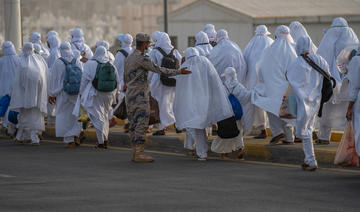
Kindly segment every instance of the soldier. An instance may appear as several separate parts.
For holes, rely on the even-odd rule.
[[[135,162],[151,162],[155,160],[153,158],[144,154],[144,147],[146,131],[148,128],[150,109],[149,100],[149,71],[150,71],[167,76],[173,76],[181,74],[188,74],[192,73],[184,68],[180,70],[170,69],[160,67],[153,63],[148,56],[145,56],[145,51],[147,51],[150,46],[150,36],[143,33],[136,34],[136,48],[132,54],[128,56],[125,62],[124,73],[124,90],[126,93],[126,102],[128,115],[128,119],[130,124],[130,137],[133,147],[133,152],[131,160]]]

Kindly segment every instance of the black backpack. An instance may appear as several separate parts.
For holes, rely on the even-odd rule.
[[[127,58],[129,54],[123,49],[121,49],[116,52],[121,52],[123,54],[125,58]]]
[[[239,129],[238,129],[236,121],[235,116],[232,116],[232,117],[222,120],[217,123],[218,127],[217,133],[220,138],[224,139],[228,139],[237,137],[240,133]]]
[[[333,94],[333,90],[336,86],[336,80],[328,74],[310,59],[307,55],[308,54],[301,54],[301,55],[303,58],[309,65],[323,76],[323,80],[321,101],[319,110],[318,115],[318,117],[322,117],[322,114],[323,104],[329,101],[331,98]],[[330,82],[332,81],[333,83]]]
[[[159,47],[155,48],[163,55],[162,64],[161,62],[161,67],[164,67],[170,69],[178,69],[179,67],[179,62],[173,53],[175,49],[174,47],[169,54],[166,54],[164,50]],[[167,77],[167,76],[162,75],[161,74],[160,79],[163,85],[171,87],[175,87],[176,85],[176,80],[172,78]]]

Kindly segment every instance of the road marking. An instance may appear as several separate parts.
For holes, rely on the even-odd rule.
[[[5,178],[12,178],[16,176],[14,176],[5,174],[1,174],[0,172],[0,177]]]
[[[234,160],[223,160],[217,157],[208,157],[208,159],[214,160],[227,161],[241,163],[253,164],[262,165],[268,165],[281,167],[294,168],[300,168],[300,165],[271,162],[259,161],[238,160],[232,159]],[[351,173],[360,174],[360,170],[341,168],[324,168],[320,167],[317,169],[321,170],[332,171],[336,172]],[[188,157],[187,155],[179,153],[166,152],[151,150],[145,150],[145,152],[150,153],[152,153],[162,155],[173,156],[184,157]],[[113,150],[128,151],[132,151],[132,149],[131,148],[119,147],[111,146],[107,148]],[[59,141],[41,140],[43,141],[51,143],[59,144],[63,144],[65,143]],[[81,144],[81,146],[89,147],[93,147],[95,145],[91,144]]]

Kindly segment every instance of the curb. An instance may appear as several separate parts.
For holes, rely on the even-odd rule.
[[[245,156],[247,159],[271,161],[301,164],[303,163],[304,155],[302,147],[302,144],[288,145],[269,145],[269,140],[255,140],[250,137],[244,137],[245,152]],[[187,152],[183,146],[185,136],[182,134],[175,134],[170,132],[168,136],[153,136],[149,134],[146,137],[146,149],[167,152],[186,154]],[[335,156],[338,143],[333,143],[325,146],[315,146],[315,152],[316,158],[319,164],[334,166],[333,163]],[[118,131],[110,130],[109,136],[110,146],[127,147],[131,147],[129,134]],[[89,129],[85,131],[86,138],[85,143],[89,144],[93,144],[97,143],[96,133],[94,129]],[[44,137],[51,139],[60,140],[62,139],[55,137],[55,130],[53,126],[46,126],[46,130],[44,133]],[[210,151],[208,153],[209,157],[217,156],[219,155]],[[211,137],[209,143],[209,148],[211,145]]]

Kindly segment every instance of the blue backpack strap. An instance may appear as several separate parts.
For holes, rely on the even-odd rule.
[[[76,64],[77,59],[75,58],[73,58],[71,62],[71,64]]]

